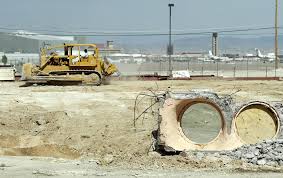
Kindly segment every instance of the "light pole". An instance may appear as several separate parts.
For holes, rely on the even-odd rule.
[[[173,47],[171,43],[171,8],[174,7],[174,4],[170,3],[168,4],[169,10],[169,46],[167,48],[167,53],[169,56],[169,77],[172,77],[172,63],[171,56],[173,53]]]
[[[277,68],[278,70],[279,65],[278,52],[278,0],[275,0],[275,72]]]

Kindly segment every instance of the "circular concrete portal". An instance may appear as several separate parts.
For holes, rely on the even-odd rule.
[[[241,139],[243,141],[248,144],[252,144],[265,140],[274,138],[277,134],[279,130],[279,119],[275,111],[268,105],[264,103],[251,103],[240,109],[235,118],[235,124],[238,135]]]
[[[196,103],[191,105],[185,110],[180,121],[183,132],[191,141],[198,143],[207,143],[211,141],[217,137],[222,127],[222,125],[221,116],[219,112],[216,108],[209,104],[203,103]]]

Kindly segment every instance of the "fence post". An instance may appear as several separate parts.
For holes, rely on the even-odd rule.
[[[219,71],[218,61],[218,59],[216,63],[217,63],[217,78],[219,76],[218,69]]]
[[[161,59],[159,57],[159,70],[161,74]]]
[[[277,72],[276,65],[274,69],[275,69],[275,78],[277,76]],[[275,62],[276,64],[276,61]]]
[[[249,58],[247,56],[247,77],[248,79],[248,75],[249,67],[248,68],[249,62],[248,64],[249,60],[248,61]]]

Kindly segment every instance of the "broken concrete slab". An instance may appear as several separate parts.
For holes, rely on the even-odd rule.
[[[189,150],[219,151],[224,150],[232,150],[246,144],[256,143],[268,139],[275,139],[280,137],[282,121],[283,107],[278,105],[276,107],[264,102],[258,101],[253,101],[242,105],[236,108],[231,97],[219,97],[216,93],[208,92],[170,92],[163,102],[163,106],[159,110],[159,123],[157,145],[162,149],[169,152]],[[221,119],[214,121],[219,122],[220,128],[217,135],[212,140],[205,143],[200,143],[193,140],[188,135],[182,125],[183,115],[189,108],[200,103],[208,105],[215,109],[216,113],[217,111]],[[198,122],[202,119],[202,113],[193,118]],[[277,113],[282,110],[282,114]],[[203,112],[207,112],[206,108]],[[255,154],[259,154],[256,151]]]

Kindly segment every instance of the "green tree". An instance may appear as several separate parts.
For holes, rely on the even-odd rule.
[[[5,54],[4,56],[3,54],[2,58],[2,62],[5,66],[7,64],[7,60],[8,60]]]

